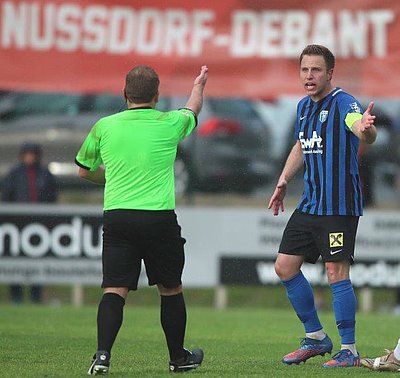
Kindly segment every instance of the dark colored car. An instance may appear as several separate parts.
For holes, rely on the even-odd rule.
[[[206,98],[199,119],[199,123],[194,133],[179,145],[175,170],[177,179],[176,190],[178,195],[193,190],[215,190],[249,192],[256,187],[269,181],[273,174],[273,163],[270,158],[270,130],[254,110],[252,102],[244,99]],[[56,176],[61,187],[65,188],[84,185],[77,175],[77,171],[74,160],[77,151],[92,125],[101,117],[123,110],[126,106],[122,97],[110,94],[76,94],[54,93],[12,92],[0,97],[0,180],[17,160],[20,145],[26,140],[42,144],[45,160],[51,172]],[[164,111],[184,106],[186,99],[174,97],[162,97],[156,108]]]
[[[176,187],[178,193],[190,190],[215,191],[233,191],[246,193],[270,181],[274,173],[274,164],[271,158],[271,140],[270,129],[262,120],[255,110],[251,101],[237,98],[206,98],[198,120],[199,122],[197,127],[190,137],[184,140],[179,147],[175,169],[177,182]],[[172,97],[169,104],[169,108],[179,108],[185,103],[184,99]]]

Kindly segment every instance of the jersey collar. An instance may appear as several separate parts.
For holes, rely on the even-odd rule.
[[[133,110],[148,109],[154,109],[150,106],[144,106],[140,107],[129,108],[126,110]]]

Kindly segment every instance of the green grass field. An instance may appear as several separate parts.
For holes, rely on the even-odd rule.
[[[389,373],[375,373],[364,368],[324,369],[320,366],[328,357],[315,357],[302,365],[286,366],[280,362],[282,356],[297,347],[303,334],[302,327],[294,314],[286,309],[256,308],[241,309],[235,308],[219,311],[212,308],[189,305],[186,346],[190,348],[199,346],[205,349],[205,361],[199,369],[185,374],[192,376],[215,377],[329,377],[394,376]],[[84,377],[96,346],[96,327],[95,323],[97,308],[93,305],[77,308],[66,306],[1,305],[0,310],[0,352],[2,377]],[[168,359],[164,339],[159,322],[159,309],[155,306],[136,306],[128,303],[125,308],[124,322],[114,346],[110,377],[166,377],[172,375],[168,371]],[[381,355],[384,347],[393,347],[400,335],[399,317],[386,314],[359,314],[357,322],[357,343],[361,355]],[[334,348],[340,347],[332,312],[321,312],[321,319],[334,342]]]

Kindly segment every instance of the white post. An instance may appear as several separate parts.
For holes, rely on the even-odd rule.
[[[77,307],[81,307],[83,305],[84,301],[84,293],[82,284],[75,284],[72,286],[71,297],[71,298],[73,306]]]
[[[363,312],[372,312],[373,310],[373,292],[371,288],[369,287],[362,287],[360,291],[360,297],[361,301],[360,310]]]
[[[219,285],[215,288],[215,292],[214,303],[215,308],[219,310],[226,309],[228,302],[228,294],[226,286],[220,285]]]

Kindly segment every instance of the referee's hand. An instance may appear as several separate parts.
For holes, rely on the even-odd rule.
[[[194,85],[202,85],[204,86],[206,84],[208,76],[208,67],[205,65],[204,64],[201,68],[200,74],[197,76],[194,82]]]

